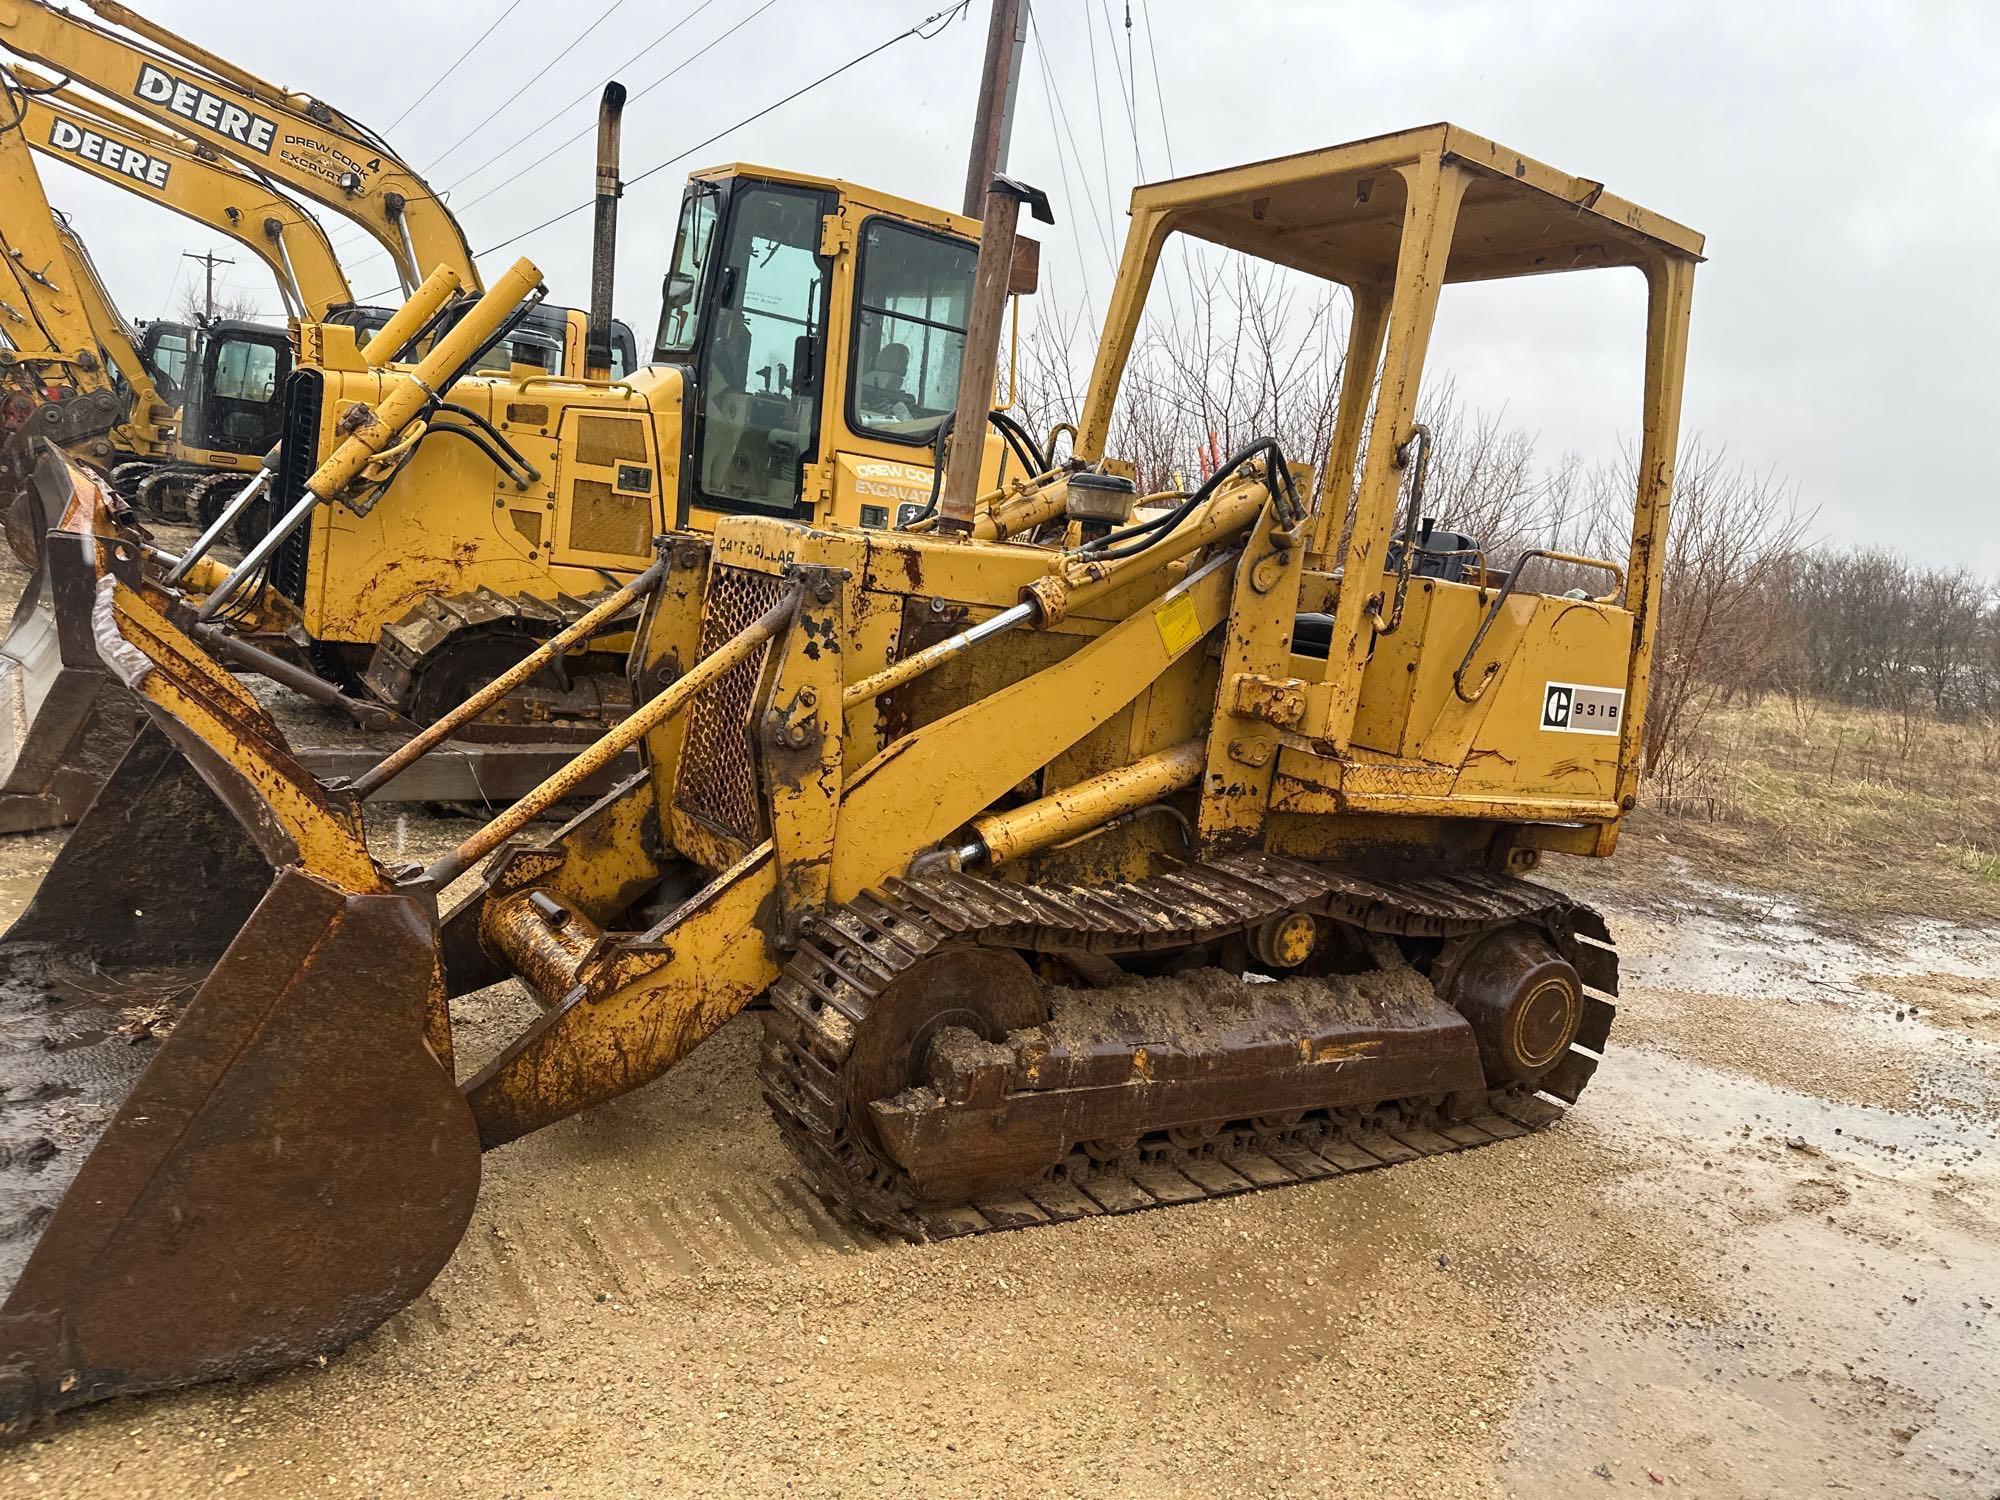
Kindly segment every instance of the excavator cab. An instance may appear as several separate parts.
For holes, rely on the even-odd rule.
[[[282,389],[294,363],[291,341],[285,329],[245,321],[221,320],[202,327],[196,352],[188,362],[189,377],[183,395],[179,434],[182,461],[218,466],[231,458],[259,460],[277,441],[282,423]]]
[[[161,398],[176,406],[184,402],[191,368],[195,363],[200,340],[200,330],[193,325],[161,320],[141,324],[139,352],[140,358],[152,375]]]

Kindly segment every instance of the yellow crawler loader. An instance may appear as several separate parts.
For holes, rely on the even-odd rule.
[[[1636,794],[1698,235],[1605,190],[1455,127],[1439,125],[1141,188],[1069,463],[981,494],[971,465],[950,464],[936,511],[868,529],[746,504],[702,535],[676,530],[622,595],[643,605],[628,665],[637,708],[597,744],[427,870],[372,855],[351,786],[325,786],[301,771],[274,724],[190,636],[188,602],[146,575],[90,476],[47,455],[56,585],[91,599],[97,648],[148,723],[0,950],[0,1419],[17,1424],[107,1396],[277,1368],[343,1346],[416,1296],[453,1252],[477,1194],[481,1153],[654,1080],[761,996],[763,1091],[816,1190],[853,1219],[919,1239],[1041,1224],[1302,1182],[1494,1142],[1548,1125],[1590,1080],[1611,1024],[1617,958],[1598,915],[1526,874],[1544,851],[1608,856]],[[1429,451],[1416,406],[1433,316],[1449,284],[1602,268],[1639,272],[1650,289],[1631,548],[1620,558],[1566,560],[1603,578],[1600,591],[1539,592],[1532,555],[1503,574],[1460,555],[1419,564],[1416,521]],[[1178,234],[1328,279],[1353,295],[1347,375],[1328,452],[1293,456],[1259,440],[1189,493],[1135,495],[1105,451],[1115,403],[1162,246]],[[513,978],[542,1001],[542,1015],[476,1066],[455,1065],[451,997]],[[960,407],[979,426],[1012,222],[988,203]],[[552,834],[532,820],[626,746],[642,750],[643,770]],[[491,701],[483,691],[397,754],[422,756]],[[735,440],[710,474],[754,492]],[[667,442],[648,455],[681,484],[688,450]]]

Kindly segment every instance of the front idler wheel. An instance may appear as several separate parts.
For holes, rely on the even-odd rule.
[[[1580,1020],[1582,985],[1577,970],[1564,960],[1544,933],[1525,927],[1513,927],[1479,939],[1454,970],[1449,999],[1471,1024],[1489,1082],[1494,1085],[1535,1084],[1563,1057],[1576,1037]]]

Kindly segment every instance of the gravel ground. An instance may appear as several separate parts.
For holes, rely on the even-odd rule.
[[[2000,938],[1930,922],[1855,941],[1616,909],[1630,976],[1611,1055],[1576,1112],[1544,1136],[1377,1173],[1186,1208],[926,1247],[891,1244],[836,1227],[801,1188],[755,1090],[753,1017],[737,1021],[657,1086],[492,1154],[474,1228],[429,1295],[323,1369],[103,1406],[0,1456],[0,1490],[44,1496],[319,1495],[577,1496],[738,1493],[1588,1496],[1664,1489],[1702,1496],[1926,1496],[1990,1500],[2000,1493],[2000,1048],[1983,1031],[2000,1002]],[[528,1002],[504,986],[464,1001],[458,1015],[469,1067],[528,1017]],[[465,825],[408,816],[382,836],[422,855]],[[18,907],[34,877],[9,858],[0,907]]]
[[[801,1187],[755,1089],[755,1017],[739,1019],[658,1085],[491,1154],[473,1228],[431,1292],[356,1347],[298,1374],[102,1405],[0,1454],[0,1495],[108,1496],[1078,1495],[1586,1496],[1670,1492],[1707,1497],[1864,1496],[1996,1500],[2000,1478],[2000,936],[1931,920],[1858,932],[1691,883],[1668,898],[1565,867],[1613,916],[1629,977],[1609,1058],[1572,1116],[1541,1137],[1379,1172],[1185,1208],[919,1248],[838,1228]],[[475,1065],[532,1012],[505,986],[456,1007],[465,1065]],[[0,842],[0,920],[19,911],[61,836]],[[390,812],[376,831],[381,847],[415,858],[452,843],[468,823]]]

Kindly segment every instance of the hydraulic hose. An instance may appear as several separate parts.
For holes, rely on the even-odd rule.
[[[1115,560],[1136,555],[1171,533],[1228,478],[1259,454],[1267,455],[1265,482],[1274,502],[1296,519],[1304,513],[1281,448],[1275,436],[1260,437],[1219,465],[1201,485],[1169,513],[1119,530],[1084,544],[1078,551],[1098,560]]]

